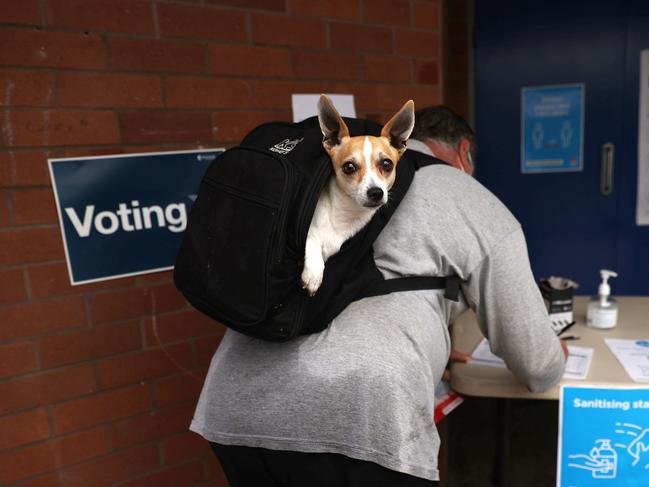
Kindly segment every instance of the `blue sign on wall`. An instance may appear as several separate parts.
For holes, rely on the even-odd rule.
[[[585,89],[583,84],[558,85],[522,88],[521,153],[521,171],[525,173],[579,171],[583,170],[584,102],[584,93]]]
[[[557,487],[632,487],[649,486],[649,389],[645,387],[611,388],[577,387],[565,386],[561,389]]]
[[[207,167],[224,151],[223,149],[200,150],[56,159],[48,160],[63,238],[71,284],[78,284],[172,269],[187,221],[188,212],[196,196],[198,186]]]

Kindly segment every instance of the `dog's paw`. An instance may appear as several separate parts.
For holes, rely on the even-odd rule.
[[[314,269],[310,267],[305,267],[301,276],[303,288],[307,290],[310,296],[314,296],[318,290],[322,283],[323,277],[323,273],[324,269]]]

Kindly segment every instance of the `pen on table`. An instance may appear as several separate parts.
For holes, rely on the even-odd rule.
[[[564,333],[569,329],[576,324],[576,321],[573,321],[567,325],[563,328],[559,334],[559,336]]]
[[[573,335],[567,335],[569,336],[562,337],[559,339],[566,341],[575,340],[579,340],[580,338],[579,336]]]

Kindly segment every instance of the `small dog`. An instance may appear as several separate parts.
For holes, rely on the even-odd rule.
[[[364,227],[380,207],[388,201],[388,193],[394,182],[397,163],[406,149],[406,142],[414,127],[414,102],[410,100],[385,124],[379,137],[369,136],[350,137],[348,128],[326,95],[321,95],[318,105],[318,117],[323,136],[323,145],[333,164],[334,174],[320,195],[307,236],[303,271],[301,277],[304,288],[313,296],[319,288],[322,282],[325,264],[328,258],[339,251],[341,245]]]

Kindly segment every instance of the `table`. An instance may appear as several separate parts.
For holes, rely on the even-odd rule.
[[[631,339],[638,338],[649,338],[649,297],[616,297],[619,305],[618,326],[609,330],[590,329],[586,325],[586,311],[589,297],[579,296],[574,299],[573,313],[576,324],[564,334],[580,336],[579,340],[566,342],[571,345],[594,348],[594,354],[586,380],[563,380],[556,386],[546,391],[532,393],[523,385],[517,382],[513,375],[508,369],[469,363],[452,363],[451,368],[451,385],[453,389],[465,395],[505,399],[501,401],[498,419],[500,425],[498,474],[498,482],[501,487],[506,487],[510,485],[508,469],[510,453],[511,417],[511,399],[527,399],[558,400],[561,385],[581,385],[586,384],[604,387],[636,384],[631,379],[604,342],[605,338]],[[461,316],[453,325],[451,331],[453,349],[471,354],[483,337],[480,331],[474,314],[469,311]]]

